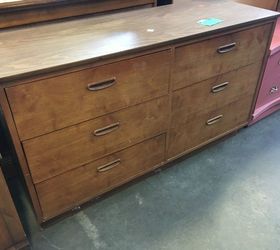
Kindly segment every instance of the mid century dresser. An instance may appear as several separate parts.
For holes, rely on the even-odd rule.
[[[1,105],[39,221],[44,222],[74,208],[104,193],[247,125],[249,120],[267,52],[278,13],[226,1],[193,1],[177,0],[173,5],[51,24],[0,32],[0,87]],[[215,17],[224,21],[219,24],[207,27],[197,22],[208,17]]]

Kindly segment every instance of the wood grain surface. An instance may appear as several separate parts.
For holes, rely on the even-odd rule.
[[[40,6],[47,7],[45,6],[50,6],[63,5],[70,6],[76,3],[86,3],[90,2],[94,3],[99,6],[100,2],[100,1],[96,0],[12,0],[8,1],[4,1],[4,2],[0,1],[0,11],[11,11],[14,9],[19,10],[28,8],[32,8]],[[153,0],[114,0],[114,2],[111,2],[107,0],[102,0],[101,2],[106,2],[104,3],[109,4],[117,6],[123,4],[121,3],[126,3],[127,6],[129,1],[133,4],[137,5],[138,4],[144,4],[153,3]]]
[[[167,131],[168,111],[167,113],[168,103],[168,99],[166,96],[154,100],[110,114],[102,117],[67,128],[29,140],[23,142],[23,145],[29,165],[33,180],[36,183],[62,173],[66,171],[85,164],[89,162],[129,146]],[[107,130],[110,132],[99,136],[94,133],[96,130],[104,128],[116,123],[120,124],[113,130]]]
[[[74,1],[68,0],[10,0],[8,1],[0,1],[0,10],[10,10],[13,8],[23,7],[27,7],[39,5],[52,4],[56,4],[66,2],[70,3]],[[80,0],[82,1],[84,0]]]
[[[43,216],[47,219],[76,206],[121,184],[130,180],[140,174],[150,171],[164,162],[165,152],[165,136],[161,135],[129,148],[115,153],[99,160],[90,163],[80,168],[70,171],[44,182],[38,184],[36,187],[43,210]],[[112,168],[102,172],[98,171],[98,168],[113,162],[118,162]]]
[[[245,95],[252,96],[255,92],[259,76],[261,66],[261,62],[238,69],[209,79],[182,89],[177,90],[173,92],[172,105],[172,116],[175,120],[179,119],[182,114],[186,117],[194,115],[196,113],[215,110],[223,106],[239,100],[241,96]]]
[[[244,95],[240,97],[238,101],[223,106],[218,109],[209,111],[207,110],[189,116],[184,114],[188,112],[182,107],[180,115],[177,111],[177,116],[173,116],[170,133],[170,139],[168,147],[168,158],[173,158],[185,152],[190,152],[194,148],[217,136],[226,132],[248,121],[252,102],[253,96]]]
[[[131,12],[9,30],[0,32],[0,61],[3,65],[0,69],[0,103],[5,115],[29,190],[40,222],[58,215],[102,193],[126,182],[167,162],[167,158],[174,158],[189,152],[248,124],[251,108],[261,72],[259,64],[266,61],[264,55],[268,48],[273,26],[278,14],[273,12],[233,2],[218,0],[177,0],[174,5]],[[225,21],[215,26],[207,27],[200,25],[197,21],[207,17],[216,17]],[[18,114],[24,120],[25,113],[27,118],[34,121],[25,123],[25,134],[16,128],[16,122],[20,125]],[[97,88],[99,99],[89,103],[87,88],[92,91]],[[158,139],[156,143],[153,138],[164,134],[164,139]],[[127,159],[125,164],[121,165],[119,158]],[[65,195],[71,189],[74,197]],[[100,73],[91,74],[94,67]],[[118,91],[123,98],[117,98]],[[100,91],[108,91],[103,96]],[[232,51],[232,42],[236,42]],[[111,93],[109,88],[116,88]],[[238,44],[242,48],[239,53]],[[131,162],[138,162],[134,166]],[[124,86],[121,82],[127,82]]]
[[[94,14],[96,15],[101,14],[117,12],[138,8],[152,7],[155,5],[154,0],[83,0],[35,0],[24,0],[22,1],[12,2],[0,4],[0,29],[22,25],[31,24],[53,20],[71,18],[85,15]]]
[[[175,50],[175,68],[173,88],[177,89],[212,77],[216,75],[220,74],[260,61],[264,57],[267,41],[271,33],[271,24],[266,25],[255,28],[208,40],[190,45],[179,47]],[[225,48],[220,53],[218,52],[220,48]]]
[[[21,140],[27,139],[88,120],[127,107],[168,94],[170,63],[171,54],[169,50],[157,53],[143,56],[98,67],[80,71],[27,84],[11,87],[6,90]],[[91,86],[99,86],[97,90],[88,88],[89,84]]]
[[[44,72],[72,65],[76,65],[96,61],[99,59],[111,57],[133,51],[137,51],[149,48],[154,48],[164,44],[169,44],[175,41],[188,40],[208,34],[215,33],[229,28],[236,27],[275,18],[279,14],[266,10],[260,9],[238,3],[223,1],[208,1],[204,0],[192,1],[177,0],[174,4],[150,9],[138,10],[123,13],[108,15],[101,17],[94,17],[27,28],[22,28],[0,32],[0,62],[1,66],[0,71],[0,83],[8,79],[14,79],[22,75],[29,75],[35,72]],[[209,17],[209,12],[214,17],[224,20],[225,21],[216,26],[206,27],[197,23],[201,18]]]

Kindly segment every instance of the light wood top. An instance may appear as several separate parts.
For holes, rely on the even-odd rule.
[[[147,48],[155,48],[161,45],[184,39],[186,40],[223,30],[232,27],[236,27],[262,20],[275,18],[278,13],[224,0],[175,0],[175,4],[155,8],[138,10],[115,14],[97,17],[91,17],[69,21],[42,25],[38,25],[33,27],[13,29],[0,32],[0,83],[4,81],[41,72],[45,72],[72,65],[77,65],[89,62],[93,62],[101,58],[111,57],[116,54],[121,54],[128,51],[137,51]],[[197,23],[197,21],[209,17],[222,19],[225,21],[212,27],[206,27]]]

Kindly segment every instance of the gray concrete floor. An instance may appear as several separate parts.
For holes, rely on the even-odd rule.
[[[175,165],[125,188],[44,230],[40,230],[36,224],[32,215],[25,209],[26,218],[33,248],[37,250],[126,250],[213,250],[249,250],[280,249],[280,111],[251,127],[242,130],[237,134],[206,149]]]

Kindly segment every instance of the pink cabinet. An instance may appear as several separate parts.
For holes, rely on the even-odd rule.
[[[276,26],[275,32],[272,43],[270,49],[270,54],[263,78],[262,83],[257,100],[255,109],[253,114],[253,118],[251,124],[252,124],[274,112],[280,108],[280,18]]]

